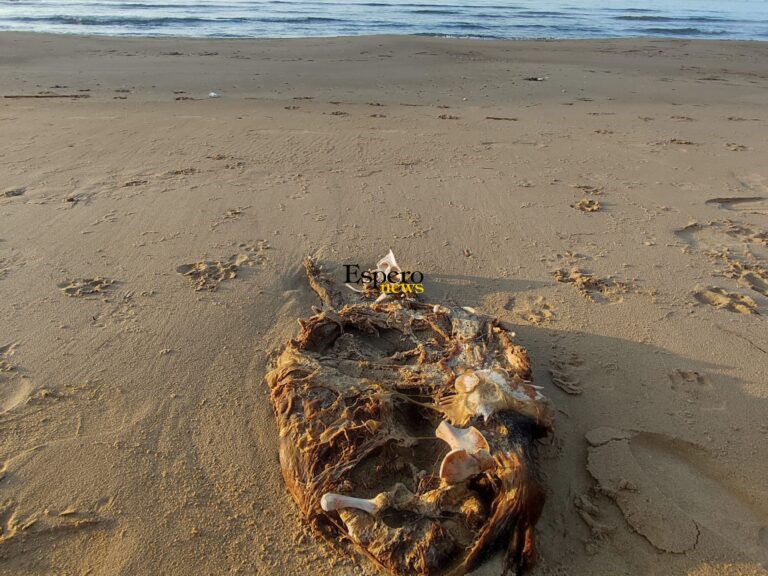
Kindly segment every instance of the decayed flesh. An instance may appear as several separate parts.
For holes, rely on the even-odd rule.
[[[535,449],[536,439],[552,432],[553,409],[531,380],[531,366],[527,353],[501,324],[470,309],[428,305],[412,300],[346,303],[312,260],[304,265],[311,285],[324,303],[323,311],[302,321],[301,333],[276,355],[267,378],[280,434],[280,463],[286,483],[301,512],[318,532],[334,542],[343,537],[349,550],[357,550],[393,574],[462,574],[475,566],[483,553],[497,546],[507,548],[506,566],[517,574],[535,561],[534,527],[543,506],[543,490],[536,476]],[[397,264],[391,251],[376,267],[394,269]]]

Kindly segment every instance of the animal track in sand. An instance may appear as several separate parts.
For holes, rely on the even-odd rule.
[[[713,262],[726,266],[722,269],[713,271],[713,275],[734,279],[740,286],[753,290],[762,295],[768,296],[768,232],[728,220],[704,224],[692,223],[682,229],[676,231],[677,235],[686,242],[688,248],[696,248]],[[723,302],[721,295],[715,294],[716,298],[710,296],[706,297],[714,300],[716,306],[738,311],[728,306],[728,302]],[[709,202],[720,204],[730,199],[717,198]],[[750,298],[746,305],[748,309],[753,303]],[[697,296],[698,301],[702,301],[702,297]]]
[[[758,229],[728,219],[720,221],[712,221],[702,224],[697,222],[693,222],[675,231],[676,235],[688,244],[689,248],[697,248],[705,254],[714,258],[719,258],[724,251],[742,250],[747,245],[768,246],[768,231]]]
[[[752,500],[702,448],[684,441],[659,434],[600,428],[587,432],[588,452],[587,469],[597,483],[599,489],[616,503],[630,526],[660,551],[682,553],[696,547],[701,529],[705,528],[728,542],[736,549],[756,560],[765,562],[768,558],[763,540],[768,520]]]
[[[585,193],[598,196],[603,194],[604,189],[602,186],[598,186],[586,184],[576,184],[571,186],[572,187]]]
[[[599,211],[601,209],[601,205],[598,200],[588,199],[585,198],[570,206],[583,212],[587,212],[587,213]]]
[[[48,534],[53,531],[84,528],[98,524],[102,520],[94,513],[81,512],[67,509],[57,514],[47,509],[41,512],[37,512],[27,515],[23,513],[15,502],[9,500],[0,504],[0,545],[4,544],[22,534],[27,538],[33,534]]]
[[[542,295],[535,297],[527,297],[521,302],[514,298],[510,298],[505,306],[505,309],[512,311],[520,318],[534,325],[540,325],[552,321],[555,316],[555,311],[554,307],[547,303]]]
[[[217,220],[210,225],[212,230],[216,229],[219,225],[235,221],[240,219],[240,218],[250,206],[240,207],[229,209]]]
[[[713,391],[713,386],[709,377],[706,375],[694,370],[685,370],[676,368],[666,373],[670,383],[670,388],[675,392],[685,394],[687,402],[694,403],[701,409],[700,402]],[[714,408],[712,406],[707,406],[708,411]],[[688,422],[692,423],[693,419]]]
[[[15,367],[11,362],[10,357],[14,354],[15,350],[15,344],[9,344],[0,346],[0,374],[4,373],[8,373],[14,371]]]
[[[143,185],[148,183],[148,181],[147,180],[139,179],[134,179],[136,180],[131,180],[123,184],[123,187],[134,187]]]
[[[16,344],[7,344],[0,347],[0,384],[0,414],[4,414],[27,401],[30,397],[33,387],[32,383],[26,378],[20,375],[16,366],[12,363],[10,358],[14,355]]]
[[[728,291],[718,287],[709,287],[696,290],[693,294],[694,298],[701,303],[710,305],[716,308],[744,314],[758,314],[757,310],[757,306],[754,300],[748,296]]]
[[[32,382],[26,378],[22,377],[13,378],[9,383],[4,383],[2,391],[0,391],[0,414],[4,414],[25,403],[30,399],[33,388]]]
[[[558,269],[553,272],[554,277],[558,282],[571,284],[588,300],[592,302],[618,302],[622,300],[621,295],[627,293],[630,287],[627,283],[611,278],[602,279],[578,268],[572,268],[569,272],[563,269]]]
[[[114,285],[114,281],[110,279],[101,277],[83,279],[75,279],[62,282],[57,285],[66,295],[73,297],[81,297],[95,294],[99,294],[104,292]]]
[[[730,151],[744,151],[748,150],[748,147],[744,145],[736,143],[726,143],[726,148]]]
[[[583,393],[583,388],[577,372],[583,366],[583,362],[577,354],[573,353],[566,359],[556,359],[552,361],[549,371],[552,383],[565,393],[572,395],[579,395]]]
[[[183,176],[192,175],[200,173],[200,170],[194,167],[185,168],[169,171],[164,174],[167,176]]]
[[[754,259],[750,262],[740,259],[732,257],[726,253],[722,258],[724,262],[728,265],[728,268],[720,273],[722,276],[733,279],[741,286],[755,291],[765,296],[768,296],[768,269],[761,261]]]
[[[604,540],[609,533],[616,531],[616,526],[605,523],[602,519],[603,513],[599,507],[589,498],[587,494],[579,494],[573,498],[574,507],[581,518],[590,529],[591,535],[589,539],[584,540],[585,548],[588,555],[593,555],[597,553],[598,549],[598,543]]]
[[[216,291],[222,281],[236,278],[242,265],[249,261],[249,256],[246,254],[238,254],[230,257],[226,260],[222,261],[211,261],[203,260],[195,263],[182,265],[177,267],[176,271],[190,278],[195,288],[195,291],[207,290],[212,291]]]

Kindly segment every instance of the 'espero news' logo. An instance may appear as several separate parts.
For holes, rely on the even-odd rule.
[[[379,269],[362,271],[358,264],[345,264],[346,276],[345,283],[349,285],[359,285],[362,289],[371,288],[375,291],[384,294],[400,295],[419,294],[424,293],[423,278],[423,273],[419,271],[403,271],[393,268],[386,270]]]

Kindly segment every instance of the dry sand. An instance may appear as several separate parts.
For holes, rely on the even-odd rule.
[[[291,335],[315,302],[301,274],[301,257],[314,253],[340,276],[341,263],[372,264],[391,247],[405,267],[425,272],[428,300],[470,305],[514,323],[535,364],[535,378],[558,407],[557,436],[542,451],[542,471],[550,493],[539,528],[540,563],[533,575],[765,575],[768,561],[768,238],[768,43],[639,40],[507,42],[388,37],[239,41],[85,38],[4,33],[0,35],[0,95],[75,95],[89,98],[0,98],[0,574],[359,574],[371,572],[337,556],[303,529],[278,473],[276,432],[263,378],[268,352]],[[501,561],[492,557],[476,574],[496,575]]]

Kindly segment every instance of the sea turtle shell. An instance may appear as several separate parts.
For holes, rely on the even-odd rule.
[[[301,321],[302,331],[274,354],[267,379],[280,437],[279,455],[282,472],[289,491],[305,519],[316,532],[350,552],[358,552],[391,574],[462,574],[476,566],[495,546],[507,548],[505,567],[518,573],[535,562],[534,529],[544,503],[544,492],[535,469],[536,440],[552,431],[552,407],[531,381],[531,365],[526,350],[514,342],[514,334],[497,321],[468,309],[427,304],[410,299],[346,304],[312,260],[304,261],[311,286],[324,302],[324,310]],[[465,479],[450,481],[440,477],[442,460],[456,452],[434,433],[444,421],[457,428],[473,427],[482,434],[491,457]],[[373,499],[368,512],[351,506],[325,510],[323,497],[331,493]]]

